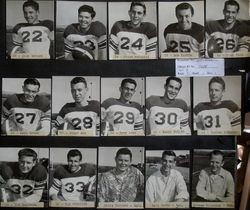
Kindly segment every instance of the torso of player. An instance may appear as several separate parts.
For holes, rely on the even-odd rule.
[[[182,100],[178,99],[173,101],[174,102],[166,103],[164,102],[162,97],[153,96],[149,98],[148,98],[146,102],[146,106],[149,112],[148,119],[149,119],[150,127],[151,131],[155,131],[180,130],[181,128],[181,120],[183,120],[183,116],[188,113],[187,111],[187,107],[186,103]]]
[[[195,23],[191,23],[193,24],[191,29],[189,30],[184,30],[178,29],[178,24],[172,24],[167,27],[164,32],[164,35],[167,47],[167,51],[170,52],[177,52],[186,53],[195,52],[199,52],[200,48],[202,48],[203,39],[204,35],[204,30],[202,26]]]
[[[138,122],[143,115],[139,109],[138,108],[137,103],[133,102],[130,103],[132,104],[124,104],[120,102],[116,99],[109,99],[109,107],[104,106],[106,107],[101,106],[105,109],[106,116],[106,120],[112,125],[114,131],[131,131],[135,130],[134,127],[135,123]]]
[[[16,33],[22,40],[22,46],[25,52],[28,53],[40,54],[49,55],[50,41],[50,32],[53,31],[53,22],[51,21],[41,21],[40,23],[33,25],[26,24],[20,25],[20,26]]]

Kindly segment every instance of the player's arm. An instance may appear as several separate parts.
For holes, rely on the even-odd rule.
[[[40,120],[41,126],[41,128],[37,131],[40,131],[44,133],[44,135],[48,135],[50,134],[51,118],[51,109],[48,110],[42,113]]]
[[[143,130],[144,124],[143,126],[144,122],[143,124],[144,120],[143,108],[141,107],[140,106],[139,111],[140,111],[137,116],[135,122],[134,126],[134,130],[137,130],[135,131],[139,130]]]
[[[119,54],[119,40],[117,36],[117,31],[119,30],[118,27],[118,23],[115,23],[112,28],[111,31],[109,38],[109,57],[111,58],[115,57],[113,56]]]
[[[13,29],[12,36],[12,45],[11,45],[9,50],[10,54],[10,56],[13,56],[13,54],[18,53],[25,53],[25,52],[22,46],[23,46],[23,39],[21,35],[21,34],[18,33],[19,28],[20,30],[20,25],[16,25]]]
[[[101,36],[100,36],[98,40],[98,60],[106,60],[107,58],[107,46],[106,48],[107,43],[106,34]]]
[[[157,32],[156,27],[152,24],[151,23],[148,31],[148,39],[146,45],[146,54],[151,58],[156,58],[157,56]]]
[[[191,133],[189,121],[190,117],[190,114],[189,109],[186,103],[184,103],[183,107],[183,111],[180,121],[180,129],[184,131],[186,134],[190,134]]]
[[[109,122],[107,120],[107,112],[105,108],[103,107],[101,107],[101,133],[103,136],[107,136],[108,135],[109,127]]]
[[[86,195],[86,201],[94,201],[96,197],[96,175],[95,175],[91,177],[90,178],[89,180],[87,192],[85,193]]]
[[[181,174],[177,174],[176,193],[177,193],[175,197],[175,201],[179,202],[188,201],[189,197],[189,193],[188,193],[186,184],[182,175]]]
[[[146,182],[146,188],[145,197],[146,203],[154,203],[155,201],[155,183],[153,181],[152,177],[149,177],[147,181]]]
[[[1,122],[1,126],[2,134],[8,134],[8,133],[10,130],[9,125],[9,121],[13,121],[14,119],[13,120],[13,115],[11,111],[11,107],[12,107],[10,103],[8,97],[4,102],[2,106],[2,111]]]
[[[237,131],[241,130],[241,111],[239,110],[235,112],[232,114],[231,122],[232,130],[237,130]]]
[[[98,175],[98,180],[97,193],[97,197],[99,202],[108,202],[109,189],[108,191],[108,189],[110,184],[105,176],[106,175],[102,173]]]
[[[50,200],[65,200],[59,193],[62,186],[61,180],[54,177],[52,183],[52,185],[49,190],[49,194]]]

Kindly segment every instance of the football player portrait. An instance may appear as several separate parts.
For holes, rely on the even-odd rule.
[[[147,94],[146,105],[146,135],[191,135],[190,126],[190,90],[190,82],[189,78],[180,78],[171,76],[166,78],[160,77],[148,77],[146,82],[147,86],[146,90]],[[154,94],[159,94],[161,92],[164,94],[161,96]]]
[[[2,98],[3,102],[2,109],[2,117],[1,122],[2,134],[7,135],[49,135],[50,133],[51,114],[50,97],[50,79],[44,79],[28,78],[24,80],[16,78],[3,78],[3,89]],[[14,93],[21,84],[23,82],[22,89],[23,93]],[[41,88],[44,92],[39,93]]]
[[[52,132],[53,135],[68,135],[67,130],[71,132],[70,136],[71,135],[90,136],[99,136],[100,126],[100,110],[99,93],[99,89],[94,89],[99,87],[99,77],[86,77],[86,79],[83,77],[72,77],[74,78],[66,77],[53,77],[53,95],[55,95],[55,105],[53,101],[53,113],[54,115],[54,110],[58,110],[58,104],[64,103],[59,112],[53,121],[53,125]],[[65,98],[61,99],[61,93],[63,85],[64,85],[67,84],[66,88],[71,90],[71,96],[75,102],[70,102],[65,104]],[[88,92],[93,93],[93,97],[99,100],[91,100],[91,96]],[[90,81],[86,82],[88,78]],[[70,91],[66,91],[67,94]],[[96,91],[96,93],[92,92]],[[92,83],[95,82],[95,84]]]
[[[1,190],[1,206],[7,206],[12,203],[15,206],[21,205],[24,206],[28,205],[28,207],[43,207],[45,202],[47,202],[45,189],[47,189],[47,171],[48,149],[42,149],[40,148],[36,149],[26,148],[22,149],[16,148],[0,148],[1,154],[0,156],[1,160],[0,172],[1,182],[0,186]],[[18,161],[13,158],[18,155]],[[39,158],[38,155],[38,151],[39,153]]]
[[[155,59],[157,55],[157,31],[155,23],[156,23],[156,6],[155,2],[149,2],[145,3],[140,1],[134,1],[130,3],[128,2],[109,2],[109,9],[110,13],[109,15],[109,19],[111,31],[110,30],[109,49],[109,59]],[[124,12],[125,7],[129,7],[128,13],[130,20],[121,20],[117,21],[117,17],[126,19],[127,15]],[[148,17],[146,22],[143,20],[146,19],[146,13]]]
[[[170,53],[174,54],[170,57],[173,58],[175,54],[181,53],[183,56],[186,52],[186,57],[204,57],[205,53],[204,40],[205,36],[204,27],[204,14],[202,9],[200,9],[204,7],[204,1],[193,1],[189,2],[182,2],[184,3],[176,2],[159,2],[159,11],[160,25],[165,27],[164,31],[160,30],[161,34],[158,36],[163,36],[165,43],[165,47],[161,47],[160,52],[161,53],[160,57],[163,58],[165,53]],[[175,16],[178,22],[172,23],[168,22],[173,19],[168,17],[173,13],[166,13],[166,10],[175,7]],[[166,21],[171,24],[166,25]],[[198,23],[193,21],[195,20],[200,22]],[[194,8],[195,5],[196,11]],[[163,41],[160,42],[163,44]]]
[[[62,45],[62,40],[64,40],[64,47],[56,49],[59,51],[64,48],[64,59],[69,60],[107,60],[107,40],[106,21],[106,2],[84,2],[68,1],[58,1],[58,9],[57,7],[58,15],[57,13],[58,19],[57,28],[68,23],[72,21],[64,30],[62,39],[58,39],[60,45]],[[75,13],[70,14],[65,21],[65,13],[69,10]],[[57,53],[60,54],[60,52]]]
[[[240,109],[241,101],[241,80],[240,76],[227,76],[223,77],[194,78],[194,110],[193,108],[194,116],[194,130],[197,130],[198,135],[236,135],[240,135],[241,131],[241,113]],[[203,96],[206,95],[207,97],[207,91],[208,89],[209,102],[202,101],[208,99]]]
[[[127,78],[120,80],[117,78],[102,78],[102,98],[103,100],[101,106],[101,133],[103,136],[114,135],[144,135],[144,127],[143,110],[142,106],[144,98],[143,95],[143,86],[144,80],[141,78],[137,78],[136,80],[132,78]],[[114,92],[113,87],[119,83],[120,81],[119,94],[118,91]],[[111,97],[110,99],[105,97],[112,94],[111,90],[112,92],[118,96],[118,98]],[[131,100],[136,92],[136,87],[139,91],[139,95],[138,92],[134,98],[138,101]],[[137,88],[137,85],[141,87]]]
[[[54,166],[52,170],[52,184],[49,190],[50,206],[58,206],[56,207],[64,206],[63,203],[69,203],[73,206],[78,204],[82,204],[79,207],[83,205],[84,202],[89,202],[86,207],[94,207],[95,198],[96,198],[95,192],[96,188],[96,149],[74,149],[56,148],[52,148],[51,151],[51,161]],[[67,150],[67,164],[57,164],[60,163],[65,162],[61,156],[65,156]],[[86,156],[86,160],[83,159],[83,156]]]
[[[45,1],[37,1],[33,0],[21,1],[6,1],[7,7],[7,54],[12,58],[16,58],[20,59],[24,58],[35,59],[46,59],[53,58],[54,36],[54,22],[53,24],[54,14],[53,9],[54,5],[53,1],[49,0]],[[20,12],[21,6],[23,11],[22,18],[20,16]],[[14,20],[13,16],[16,17],[16,21],[21,21],[17,24]],[[41,21],[40,17],[45,18]],[[52,20],[47,19],[49,16]],[[10,30],[11,32],[12,39],[10,36]],[[23,21],[23,16],[24,18],[26,22]],[[14,28],[10,25],[15,25]],[[41,10],[42,15],[39,14]]]
[[[218,1],[211,2],[206,6],[207,11],[206,35],[206,57],[215,57],[220,56],[213,53],[222,53],[222,57],[248,57],[250,34],[250,28],[248,24],[244,20],[249,19],[248,12],[248,2],[240,0],[226,0],[223,5]],[[218,14],[223,14],[223,18],[219,17],[217,21],[213,19],[218,15],[211,14],[211,10],[218,11],[218,9],[211,8],[214,5],[221,10],[223,11]]]

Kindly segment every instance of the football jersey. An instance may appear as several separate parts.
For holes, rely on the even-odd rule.
[[[125,104],[120,101],[117,99],[113,98],[109,98],[104,101],[101,106],[102,108],[103,115],[102,116],[102,120],[104,120],[110,123],[113,128],[114,131],[128,131],[141,130],[143,127],[143,110],[140,104],[139,104],[135,102],[130,102]]]
[[[228,131],[233,130],[233,127],[240,125],[241,121],[241,116],[239,108],[235,103],[229,100],[227,101],[222,101],[221,104],[217,105],[212,105],[212,104],[208,102],[200,103],[194,108],[194,119],[196,123],[196,126],[198,130],[215,130]]]
[[[89,191],[89,187],[95,182],[95,178],[96,172],[94,168],[94,167],[89,166],[85,165],[82,165],[80,170],[74,173],[72,173],[68,170],[68,166],[59,166],[57,167],[53,176],[53,180],[52,187],[62,195],[66,201],[84,201],[84,195]]]
[[[157,41],[157,39],[153,40],[153,42],[150,42],[150,39],[155,38],[157,33],[156,27],[153,23],[145,22],[141,23],[140,27],[136,28],[134,28],[130,25],[130,21],[117,21],[113,26],[111,30],[111,34],[110,39],[109,46],[116,54],[121,55],[146,55],[146,53],[157,50],[156,49]]]
[[[43,20],[45,21],[40,21],[36,24],[22,23],[17,24],[13,29],[13,44],[16,46],[21,46],[23,49],[25,53],[41,54],[45,55],[49,57],[49,53],[50,45],[51,40],[54,40],[53,33],[50,33],[54,31],[53,26],[53,21],[47,20]],[[12,53],[15,53],[15,47],[12,51]]]
[[[178,23],[174,23],[167,26],[164,31],[164,36],[167,48],[166,51],[169,52],[180,52],[184,53],[197,52],[204,53],[204,35],[205,37],[204,31],[204,27],[201,25],[193,22],[192,25],[191,29],[187,30],[184,30],[180,29]]]
[[[17,131],[34,131],[38,130],[40,126],[42,121],[49,120],[49,122],[51,117],[50,114],[50,103],[49,99],[45,96],[41,95],[37,95],[32,103],[28,103],[24,101],[24,95],[22,94],[15,94],[13,95],[12,95],[8,98],[6,100],[3,104],[3,115],[2,117],[12,121],[15,125],[16,132]]]
[[[94,133],[96,133],[100,126],[100,104],[98,101],[90,100],[92,101],[88,101],[88,105],[80,107],[77,107],[75,103],[68,103],[64,105],[60,111],[58,116],[56,120],[56,123],[57,127],[66,122],[70,123],[74,128],[76,130],[93,130]]]
[[[165,101],[164,102],[164,97],[158,96],[150,96],[150,97],[146,99],[147,118],[149,121],[150,128],[151,132],[154,131],[168,131],[174,130],[178,131],[179,130],[186,129],[187,134],[190,134],[190,131],[188,123],[189,113],[188,108],[186,102],[181,99],[169,100],[169,102]]]
[[[5,164],[2,166],[1,175],[2,177],[5,181],[5,189],[9,191],[13,200],[14,201],[20,198],[24,198],[29,196],[34,193],[35,190],[42,190],[46,187],[47,181],[47,170],[42,165],[38,164],[33,167],[30,172],[23,174],[19,169],[19,163],[15,162],[13,163],[9,163]],[[31,202],[32,204],[32,201],[28,201],[26,202]]]
[[[229,53],[233,52],[238,51],[241,49],[249,50],[249,47],[247,43],[249,41],[250,35],[250,28],[248,25],[238,21],[236,21],[234,25],[231,29],[227,30],[225,28],[224,24],[224,20],[219,20],[215,21],[207,22],[206,27],[206,33],[216,41],[222,53]]]
[[[92,51],[96,60],[98,59],[98,55],[99,49],[105,49],[106,47],[106,28],[101,22],[97,21],[91,23],[90,27],[87,32],[82,32],[79,24],[77,23],[72,24],[65,28],[64,35],[65,53],[71,53],[75,46],[85,46],[89,47]]]

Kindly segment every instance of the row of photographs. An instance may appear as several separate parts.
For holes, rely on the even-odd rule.
[[[78,60],[106,60],[151,59],[195,58],[206,57],[224,58],[237,57],[250,57],[250,32],[249,1],[243,0],[216,0],[170,1],[134,1],[130,2],[116,1],[111,2],[48,0],[7,0],[6,5],[6,59],[51,59]]]
[[[2,112],[1,127],[2,135],[45,136],[49,135],[56,136],[147,136],[200,135],[241,135],[241,76],[205,77],[177,77],[173,76],[120,78],[116,77],[82,76],[55,76],[51,78],[2,78]]]
[[[234,182],[236,159],[234,150],[222,150],[212,149],[191,151],[187,150],[147,150],[143,147],[98,147],[98,159],[96,148],[8,148],[0,148],[0,189],[1,207],[45,207],[49,206],[53,207],[106,208],[110,209],[114,208],[118,209],[131,208],[135,209],[150,208],[190,208],[190,202],[192,207],[219,208],[234,208],[235,180]],[[189,160],[193,157],[193,163]]]

